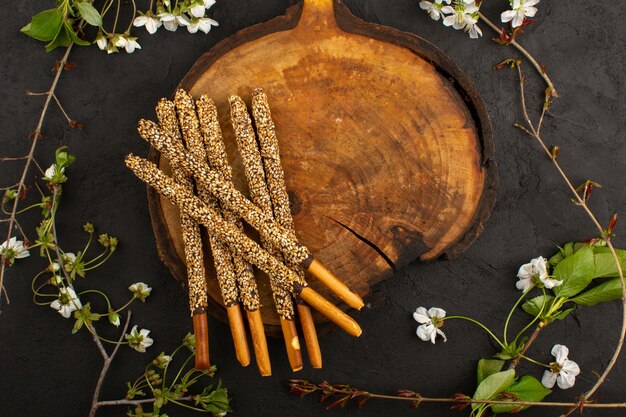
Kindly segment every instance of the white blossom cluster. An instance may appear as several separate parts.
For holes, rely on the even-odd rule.
[[[469,34],[470,38],[474,39],[482,36],[482,32],[477,23],[480,17],[480,2],[473,0],[436,0],[430,1],[422,0],[419,4],[421,9],[425,10],[433,20],[438,21],[440,18],[445,26],[451,26],[457,30],[463,30]],[[534,17],[537,11],[536,5],[541,0],[509,0],[510,9],[501,14],[501,21],[504,23],[511,22],[511,26],[514,28],[521,26],[526,17]]]
[[[154,34],[162,25],[166,30],[174,32],[180,27],[185,27],[189,33],[197,33],[198,31],[208,34],[213,26],[219,26],[217,21],[206,16],[206,11],[215,4],[216,0],[182,0],[174,2],[170,0],[164,0],[157,3],[156,12],[149,10],[134,18],[132,26],[145,28],[149,34]],[[130,36],[130,32],[107,34],[100,31],[97,36],[95,42],[101,50],[105,50],[110,54],[123,49],[128,53],[132,53],[137,49],[141,49],[136,37]]]

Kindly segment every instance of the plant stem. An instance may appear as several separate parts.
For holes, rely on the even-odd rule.
[[[577,205],[583,209],[604,239],[611,253],[617,269],[622,289],[622,320],[619,338],[613,355],[604,371],[590,390],[584,394],[582,401],[588,400],[598,389],[602,385],[616,363],[618,359],[622,349],[626,335],[626,284],[623,271],[618,256],[609,236],[605,236],[605,231],[604,229],[586,203],[586,200],[580,196],[558,162],[556,157],[553,156],[540,135],[540,124],[536,128],[529,117],[525,101],[524,84],[524,80],[521,68],[517,66],[520,82],[520,90],[523,112],[530,131],[526,130],[537,142],[547,155],[573,195]],[[576,407],[567,411],[562,417],[570,416],[576,409]]]
[[[544,326],[540,324],[536,327],[534,331],[530,337],[524,345],[523,349],[520,352],[511,362],[509,369],[514,369],[518,364],[523,355],[524,355],[532,344],[537,338]]]
[[[99,397],[102,386],[112,361],[116,355],[128,328],[132,314],[131,310],[128,310],[127,317],[120,337],[117,344],[110,355],[106,352],[99,339],[94,328],[93,331],[93,337],[94,341],[98,347],[104,361],[102,369],[94,391],[91,408],[89,413],[89,417],[94,417],[99,407],[103,405],[103,403],[99,402]]]
[[[103,401],[99,401],[95,404],[96,408],[107,406],[131,405],[135,405],[149,403],[153,402],[157,399],[153,398],[148,399],[130,400],[126,399],[116,400]],[[189,401],[193,400],[193,396],[182,397],[176,398],[176,401]]]
[[[34,159],[34,153],[41,134],[41,130],[52,99],[55,93],[58,82],[69,57],[73,44],[69,44],[57,68],[53,81],[49,90],[46,94],[46,99],[42,108],[38,122],[32,136],[30,149],[26,159],[25,165],[17,188],[17,196],[20,196],[25,187],[25,182],[32,163]],[[9,222],[6,241],[8,241],[11,237],[16,218],[19,202],[19,198],[15,198]],[[5,252],[0,260],[0,289],[4,290],[4,282],[6,253]],[[2,294],[0,291],[0,308],[2,303]]]
[[[544,69],[528,51],[514,39],[508,44],[511,45],[523,54],[533,66],[544,80],[550,89],[551,95],[554,97],[558,97],[557,91],[552,81]],[[480,19],[484,21],[487,25],[497,33],[500,34],[502,29],[495,24],[488,18],[483,14],[479,12]]]
[[[511,318],[514,312],[520,303],[526,296],[534,287],[534,283],[527,291],[523,292],[521,296],[518,299],[510,311],[507,317],[504,328],[503,333],[504,344],[507,345],[507,340],[508,326]]]
[[[445,322],[445,320],[454,319],[460,319],[464,320],[469,321],[477,325],[487,332],[504,350],[506,347],[492,331],[483,324],[480,322],[474,319],[464,316],[448,316],[443,319]]]

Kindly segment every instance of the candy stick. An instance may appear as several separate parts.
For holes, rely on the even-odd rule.
[[[347,304],[356,309],[360,309],[364,305],[360,296],[353,292],[349,288],[322,265],[318,260],[314,259],[309,250],[292,237],[281,227],[274,222],[262,211],[229,184],[223,181],[217,173],[206,166],[206,162],[198,161],[186,152],[184,148],[152,122],[140,119],[138,126],[139,135],[149,142],[175,165],[179,166],[190,175],[194,175],[197,181],[204,183],[220,201],[223,207],[236,213],[259,231],[262,236],[273,244],[281,248],[283,253],[293,264],[300,264]],[[302,281],[296,274],[291,274],[297,284]]]
[[[267,97],[262,89],[256,89],[253,93],[252,110],[259,141],[260,150],[273,210],[274,216],[278,224],[284,228],[295,238],[295,226],[290,208],[289,199],[284,178],[284,172],[282,167],[278,141]],[[313,368],[322,368],[322,357],[317,335],[310,308],[300,300],[296,300],[300,321],[303,331],[310,363]],[[299,265],[287,261],[287,265],[304,279],[304,269]]]
[[[209,239],[216,270],[216,274],[228,313],[234,320],[229,324],[243,326],[237,314],[239,297],[236,280],[235,269],[229,248],[209,233]],[[199,126],[192,98],[185,92],[180,89],[176,91],[174,101],[181,131],[189,153],[199,160],[206,160],[206,155],[199,130]],[[239,327],[231,329],[237,359],[246,367],[250,362],[250,354],[244,328]],[[202,183],[197,182],[196,186],[199,198],[215,210],[219,211],[218,202]],[[246,301],[258,309],[259,303],[256,285],[250,285],[246,294],[240,294],[246,308]]]
[[[233,96],[229,99],[231,111],[231,118],[236,138],[238,149],[243,161],[244,171],[253,203],[274,221],[271,199],[266,181],[266,176],[251,120],[245,105],[239,96]],[[276,276],[270,275],[270,284],[275,304],[280,320],[284,338],[285,346],[292,371],[298,371],[302,369],[303,365],[300,345],[294,319],[294,308],[291,294],[278,285]],[[277,259],[283,262],[283,257],[279,249],[261,235],[261,246]]]
[[[181,213],[181,225],[187,269],[189,294],[189,303],[193,321],[194,334],[196,339],[196,347],[195,368],[200,369],[210,369],[210,363],[208,333],[208,322],[206,313],[207,299],[207,291],[200,229],[196,221],[184,213]],[[162,128],[172,136],[181,139],[173,103],[163,99],[157,104],[156,113]],[[176,182],[189,189],[193,189],[193,180],[180,170],[176,170],[174,174]]]
[[[228,245],[231,250],[268,274],[274,274],[285,279],[280,279],[280,285],[301,298],[348,333],[354,336],[359,336],[362,332],[357,323],[353,319],[312,289],[304,282],[300,283],[297,275],[283,264],[270,255],[255,242],[233,225],[226,222],[215,210],[204,203],[189,190],[182,186],[166,175],[152,163],[142,158],[130,154],[126,157],[125,162],[128,168],[132,170],[134,174],[176,205],[184,212],[198,222],[202,224],[221,241]]]

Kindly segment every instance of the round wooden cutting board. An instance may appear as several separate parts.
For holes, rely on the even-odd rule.
[[[247,191],[230,121],[228,97],[236,93],[249,102],[254,89],[262,86],[269,98],[281,148],[283,165],[299,240],[323,263],[360,295],[367,295],[372,285],[392,275],[393,270],[417,259],[431,260],[443,255],[454,258],[479,235],[493,205],[495,179],[491,127],[482,101],[469,80],[441,51],[419,37],[384,26],[366,23],[354,17],[339,0],[307,0],[287,10],[286,15],[244,30],[224,40],[199,59],[180,85],[197,97],[205,93],[215,100],[238,189]],[[150,211],[161,258],[181,283],[186,284],[184,253],[177,209],[149,188]],[[258,273],[263,317],[270,333],[280,332],[267,278]],[[208,248],[205,244],[212,314],[224,319],[225,315]],[[167,172],[171,172],[167,161],[153,149],[149,157]],[[338,300],[311,278],[310,286],[338,304]]]

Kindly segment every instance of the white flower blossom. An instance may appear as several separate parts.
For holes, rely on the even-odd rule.
[[[164,6],[169,8],[171,5],[171,4],[170,0],[164,0],[163,2]]]
[[[135,18],[133,22],[133,26],[138,27],[145,26],[146,30],[151,34],[154,34],[162,24],[161,20],[151,14],[145,14],[147,15],[142,15]]]
[[[443,6],[442,5],[441,0],[433,2],[427,1],[420,1],[419,5],[421,9],[426,11],[433,20],[437,21],[441,18],[442,14],[441,10]]]
[[[14,264],[15,259],[22,259],[30,256],[28,249],[24,246],[24,242],[19,240],[15,237],[11,237],[8,241],[6,241],[0,245],[0,255],[4,256],[10,265]]]
[[[177,16],[172,13],[166,12],[162,13],[161,12],[158,16],[161,21],[162,22],[165,29],[172,32],[176,31],[179,25],[179,21]]]
[[[542,284],[545,288],[549,289],[562,284],[562,281],[549,277],[547,270],[547,260],[541,256],[531,260],[530,262],[521,266],[517,275],[519,279],[516,285],[517,289],[526,292],[534,286],[532,285]]]
[[[523,22],[525,17],[534,17],[537,11],[537,7],[533,7],[541,0],[513,0],[510,2],[512,9],[506,11],[501,14],[501,20],[505,23],[510,21],[513,28],[521,26]]]
[[[108,41],[107,39],[102,32],[99,32],[96,38],[95,42],[99,49],[104,51],[105,50],[107,49]]]
[[[63,279],[61,276],[54,274],[50,279],[50,283],[55,286],[59,287],[63,283]]]
[[[203,0],[204,7],[208,10],[210,8],[217,3],[216,2],[215,0]],[[448,1],[450,0],[446,0]]]
[[[62,168],[59,170],[56,164],[52,164],[44,173],[44,175],[43,179],[46,180],[52,180],[54,176],[58,173],[63,174],[66,168]]]
[[[469,33],[470,38],[475,39],[479,38],[478,37],[482,36],[482,32],[478,25],[475,23],[471,24],[467,24],[464,30]]]
[[[137,49],[141,49],[141,47],[137,41],[137,37],[128,37],[128,36],[124,39],[126,39],[126,43],[124,47],[127,53],[132,53]]]
[[[69,318],[71,315],[71,313],[82,308],[82,304],[75,292],[71,287],[59,288],[59,295],[58,299],[53,301],[50,305],[50,307],[56,310],[65,318]]]
[[[146,301],[145,300],[150,294],[152,290],[152,288],[146,284],[142,282],[138,282],[133,284],[127,288],[133,293],[136,298],[142,301]]]
[[[208,18],[191,18],[186,25],[186,26],[189,33],[195,33],[199,30],[205,33],[209,32],[212,26],[219,26],[218,22],[212,19]]]
[[[453,6],[445,6],[440,10],[447,15],[443,20],[443,24],[446,26],[452,26],[455,30],[465,29],[466,25],[471,24],[477,24],[477,18],[471,15],[479,11],[479,7],[475,5],[474,1],[470,1],[464,0],[464,3],[458,2]]]
[[[140,331],[137,330],[137,324],[132,329],[130,333],[125,335],[125,339],[129,342],[129,346],[139,352],[144,353],[147,347],[150,347],[153,343],[153,339],[148,336],[150,331],[146,329],[143,329]]]
[[[120,323],[120,315],[117,313],[113,311],[111,311],[108,316],[109,322],[116,327],[119,327]]]
[[[443,318],[446,316],[446,312],[442,309],[433,307],[428,310],[423,307],[418,307],[413,314],[413,318],[421,325],[417,327],[416,333],[419,338],[424,341],[431,341],[434,345],[437,334],[441,335],[446,343],[447,340],[445,334],[439,329],[443,326],[444,322]]]
[[[576,376],[580,375],[580,369],[577,363],[568,359],[569,349],[563,345],[558,344],[553,346],[551,353],[556,359],[556,361],[550,364],[551,369],[544,372],[541,383],[548,388],[554,388],[555,382],[562,389],[568,389],[574,386]]]
[[[196,18],[200,18],[204,17],[206,9],[202,0],[200,0],[192,4],[188,11],[191,16]]]

